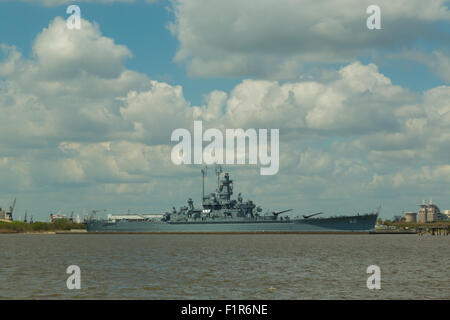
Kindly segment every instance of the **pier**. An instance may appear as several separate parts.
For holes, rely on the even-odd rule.
[[[448,236],[450,233],[450,227],[448,226],[432,226],[430,227],[419,228],[418,227],[417,232],[419,235],[430,234],[434,236]]]

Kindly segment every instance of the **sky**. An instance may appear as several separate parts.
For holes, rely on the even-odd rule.
[[[83,214],[94,209],[114,213],[130,211],[146,213],[167,211],[185,204],[189,197],[198,205],[201,197],[200,165],[175,165],[171,160],[171,133],[178,128],[192,129],[195,120],[202,121],[204,128],[280,129],[280,166],[277,174],[263,177],[256,165],[225,165],[235,182],[235,192],[270,210],[294,209],[295,214],[323,211],[327,216],[370,212],[382,205],[381,217],[387,219],[404,211],[416,211],[418,203],[430,199],[443,210],[450,209],[450,1],[441,0],[375,1],[381,11],[381,29],[368,30],[366,9],[373,1],[349,0],[277,0],[218,1],[214,0],[94,0],[76,1],[54,0],[0,1],[0,207],[6,208],[17,197],[15,218],[23,217],[26,210],[36,220],[47,220],[51,212]],[[81,10],[81,29],[72,31],[67,26],[67,6],[77,4]],[[206,188],[212,192],[215,187],[214,170],[210,167]]]

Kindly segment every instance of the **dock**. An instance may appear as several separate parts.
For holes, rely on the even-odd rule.
[[[448,226],[433,226],[431,227],[426,227],[417,229],[417,233],[420,235],[429,234],[435,236],[446,236],[450,235],[450,227]]]

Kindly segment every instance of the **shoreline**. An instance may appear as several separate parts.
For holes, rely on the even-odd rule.
[[[0,234],[40,234],[73,235],[380,235],[393,234],[397,235],[402,234],[418,234],[418,232],[392,231],[391,232],[383,231],[378,232],[376,231],[365,232],[337,231],[307,232],[87,232],[86,230],[82,230],[64,231],[66,230],[21,232],[5,230],[0,230]]]
[[[56,234],[56,232],[54,231],[45,231],[39,232],[41,231],[25,232],[18,231],[6,230],[0,230],[0,235],[3,234]]]
[[[59,230],[47,231],[49,230],[37,231],[23,231],[5,230],[0,230],[0,235],[3,234],[60,234],[58,233],[65,234],[85,234],[88,232],[85,230],[79,230],[71,231]]]

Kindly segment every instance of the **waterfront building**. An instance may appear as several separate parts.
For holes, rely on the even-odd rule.
[[[427,222],[434,222],[438,220],[439,217],[440,219],[440,211],[438,207],[436,205],[432,204],[432,201],[430,201],[430,203],[427,209]]]
[[[426,206],[425,201],[422,201],[424,202],[420,205],[420,209],[418,213],[418,222],[421,223],[426,223],[427,221],[427,204]]]
[[[442,220],[446,220],[447,219],[447,215],[441,212],[438,206],[432,203],[431,199],[428,205],[427,205],[424,200],[420,206],[420,209],[417,215],[417,219],[419,223],[430,223]]]
[[[67,215],[63,214],[50,214],[50,222],[52,223],[56,221],[56,220],[67,219]]]
[[[7,220],[7,218],[5,210],[4,211],[1,207],[0,210],[0,220]]]
[[[150,220],[159,219],[163,218],[164,215],[159,213],[152,213],[150,214],[108,214],[107,217],[108,220],[113,221],[125,220],[130,221],[139,221]]]
[[[444,215],[445,215],[447,219],[450,219],[450,210],[446,210],[444,211]]]
[[[417,213],[413,212],[409,212],[405,213],[405,221],[408,223],[416,223],[417,221]]]

